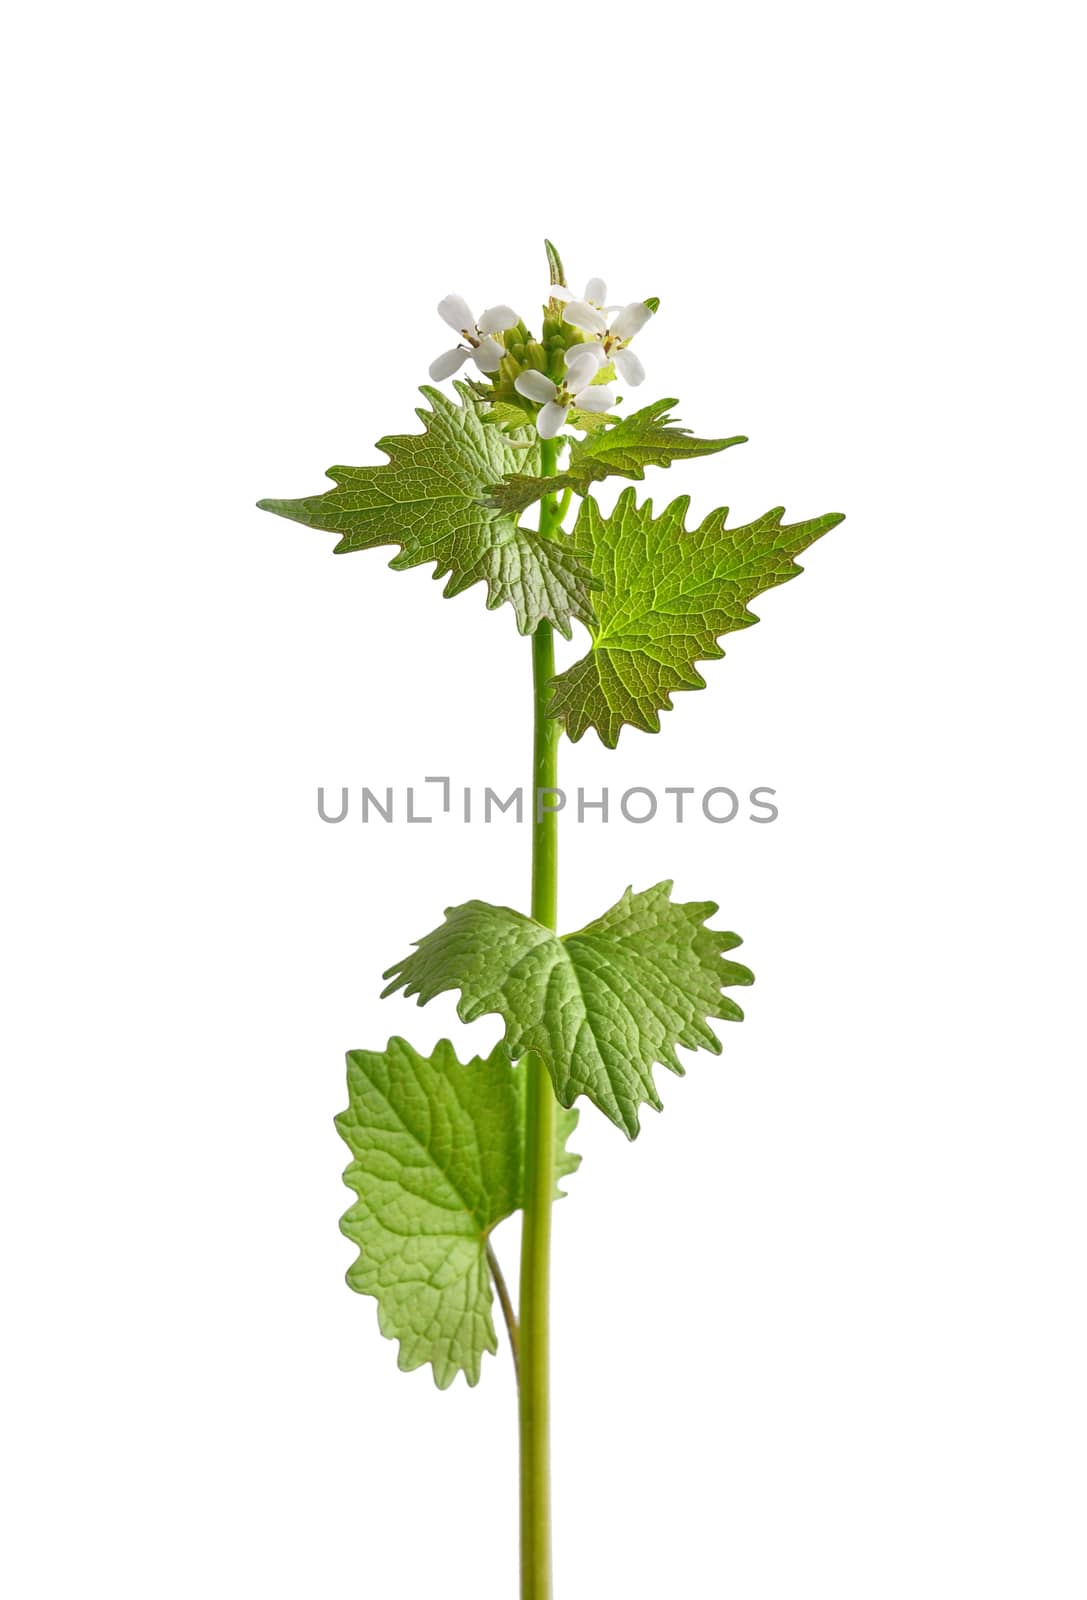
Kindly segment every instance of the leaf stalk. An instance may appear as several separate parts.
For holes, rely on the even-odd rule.
[[[519,1334],[518,1323],[506,1281],[492,1244],[489,1237],[485,1246],[487,1263],[498,1298],[508,1335],[516,1378],[520,1382],[519,1359]]]

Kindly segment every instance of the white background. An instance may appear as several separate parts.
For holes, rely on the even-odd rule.
[[[1077,260],[1072,7],[987,5],[537,8],[190,3],[26,6],[8,27],[3,113],[9,162],[3,621],[7,1100],[4,1130],[6,1585],[13,1597],[347,1596],[511,1600],[516,1588],[514,1395],[505,1350],[474,1392],[399,1373],[372,1306],[344,1287],[343,1052],[405,1031],[423,1048],[451,1029],[463,1056],[497,1037],[497,1018],[463,1029],[447,996],[426,1010],[378,997],[380,972],[463,897],[526,903],[528,837],[514,826],[322,825],[316,786],[528,782],[528,646],[476,590],[444,603],[426,568],[395,576],[378,553],[333,560],[329,537],[257,513],[257,497],[320,492],[328,464],[374,462],[373,439],[413,427],[413,389],[448,338],[432,307],[447,291],[536,313],[551,235],[577,283],[602,272],[617,299],[659,295],[662,311],[640,341],[651,397],[678,394],[687,424],[752,442],[645,482],[658,501],[690,491],[694,511],[849,513],[708,671],[708,692],[679,695],[658,739],[627,730],[614,756],[588,737],[562,757],[569,785],[773,785],[780,821],[565,827],[562,914],[568,928],[667,875],[683,898],[716,898],[759,978],[720,1058],[694,1057],[634,1147],[590,1110],[575,1141],[586,1159],[557,1215],[555,1422],[557,1599],[1079,1600],[1084,1594],[1084,1112],[1078,755],[1082,604],[1082,260]]]

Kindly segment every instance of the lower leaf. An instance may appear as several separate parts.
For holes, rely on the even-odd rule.
[[[342,1230],[360,1249],[346,1279],[354,1290],[377,1297],[381,1333],[400,1342],[399,1367],[408,1371],[430,1362],[437,1386],[444,1389],[463,1371],[470,1386],[478,1382],[483,1353],[497,1350],[486,1244],[493,1227],[522,1205],[524,1125],[524,1070],[513,1066],[503,1046],[462,1066],[451,1043],[442,1040],[427,1058],[402,1039],[393,1037],[384,1051],[353,1051],[347,1055],[349,1106],[335,1122],[353,1157],[343,1179],[358,1197],[341,1221]],[[575,1170],[581,1159],[564,1148],[577,1120],[576,1113],[562,1112],[556,1131],[556,1172],[561,1177]]]

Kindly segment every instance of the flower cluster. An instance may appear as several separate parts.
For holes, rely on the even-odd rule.
[[[621,377],[632,386],[640,385],[645,379],[645,369],[637,355],[628,348],[631,341],[653,316],[653,308],[645,301],[635,301],[621,307],[606,305],[606,284],[601,278],[589,279],[582,300],[574,299],[563,285],[552,286],[551,297],[565,302],[563,316],[565,322],[583,331],[601,353],[601,365],[610,359]]]
[[[526,423],[533,422],[541,440],[558,438],[574,411],[573,426],[578,426],[577,414],[605,414],[618,403],[613,386],[617,378],[634,387],[644,382],[645,368],[629,345],[656,311],[656,300],[608,306],[606,283],[600,278],[590,278],[580,299],[566,285],[557,255],[548,247],[553,269],[544,314],[544,336],[535,340],[513,308],[501,304],[487,309],[477,320],[464,298],[450,294],[439,303],[438,314],[464,341],[436,358],[428,371],[436,382],[453,376],[469,359],[490,381],[489,388],[474,383],[477,392],[504,403],[506,420],[522,414]]]

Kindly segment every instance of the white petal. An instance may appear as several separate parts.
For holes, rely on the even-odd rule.
[[[493,338],[488,336],[482,339],[478,347],[472,350],[472,358],[479,369],[487,374],[496,371],[500,365],[504,354],[504,348]]]
[[[549,401],[542,408],[538,415],[536,424],[538,434],[541,439],[551,439],[556,436],[565,423],[569,407],[564,405],[560,405],[553,401]]]
[[[429,376],[435,381],[441,381],[457,372],[471,353],[466,347],[457,347],[442,354],[432,362],[429,368]]]
[[[564,285],[554,284],[549,285],[549,297],[560,302],[567,302],[573,298],[572,293],[568,287]]]
[[[534,369],[528,369],[517,375],[514,386],[519,393],[532,400],[540,403],[552,401],[557,392],[557,388],[553,381],[544,374]]]
[[[564,309],[564,320],[568,323],[590,333],[601,335],[607,330],[606,320],[600,311],[583,300],[570,302]]]
[[[602,365],[603,353],[599,345],[580,345],[566,352],[566,362],[567,386],[575,392],[589,385]]]
[[[506,331],[515,327],[520,319],[517,313],[507,305],[498,305],[484,311],[478,323],[478,328],[481,333],[490,334]]]
[[[584,298],[595,305],[603,306],[606,300],[606,283],[602,278],[594,277],[589,280],[586,286]]]
[[[444,321],[458,332],[463,333],[475,328],[474,315],[464,299],[457,295],[451,295],[444,298],[438,305],[438,313]]]
[[[586,356],[590,356],[594,362],[597,369],[605,365],[608,359],[600,342],[596,340],[592,340],[572,345],[566,350],[564,360],[568,370],[575,361],[579,361]]]
[[[590,412],[607,412],[615,403],[615,397],[610,385],[602,384],[589,387],[581,391],[574,396],[574,404],[578,409]]]
[[[633,337],[651,318],[653,313],[644,302],[637,301],[627,304],[610,327],[611,333],[620,339],[627,340]]]
[[[612,359],[620,376],[631,386],[639,386],[644,380],[646,375],[644,367],[637,355],[631,349],[623,348],[613,352]]]

